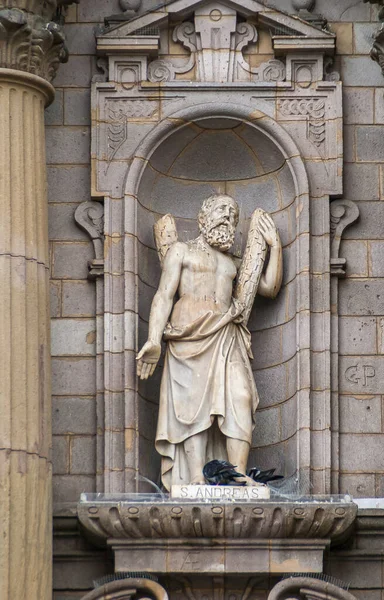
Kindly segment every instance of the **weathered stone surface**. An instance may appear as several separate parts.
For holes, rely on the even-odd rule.
[[[78,475],[87,475],[94,474],[96,470],[96,440],[94,436],[91,437],[87,436],[82,436],[80,437],[74,437],[71,441],[71,450],[70,473]]]
[[[370,201],[379,199],[380,195],[380,181],[379,164],[359,164],[353,163],[344,165],[344,179],[345,185],[344,189],[346,198],[350,200],[370,200]]]
[[[62,317],[90,317],[95,315],[96,311],[96,296],[95,283],[88,281],[62,281]]]
[[[342,355],[349,355],[375,354],[377,350],[377,323],[375,317],[344,317],[339,320],[340,342],[339,350]]]
[[[383,140],[384,126],[377,125],[375,126],[356,126],[356,147],[357,159],[358,161],[377,162],[383,162],[384,158],[384,149]],[[383,84],[384,86],[384,79]]]
[[[96,390],[95,367],[95,362],[94,358],[56,358],[52,360],[52,391],[53,395],[94,395]]]
[[[77,502],[81,493],[85,492],[90,493],[95,492],[95,476],[77,475],[55,475],[53,478],[53,503]]]
[[[52,426],[53,434],[59,435],[82,434],[96,434],[96,403],[94,398],[74,398],[68,397],[62,398],[58,397],[54,397],[52,403]]]
[[[380,396],[365,396],[357,397],[340,395],[340,428],[343,433],[381,433],[382,429],[381,400]]]
[[[51,323],[52,341],[51,356],[82,355],[95,355],[96,331],[96,324],[94,319],[53,319]]]
[[[376,86],[380,87],[384,86],[384,82],[380,70],[368,56],[342,56],[341,61],[343,76],[343,83],[347,86],[359,86],[363,87],[368,86]]]
[[[64,92],[64,125],[89,125],[91,116],[90,99],[90,93],[86,90],[72,90],[66,89]]]
[[[343,95],[345,115],[345,123],[350,124],[360,123],[367,124],[372,124],[374,117],[374,93],[373,89],[355,88],[345,88]]]
[[[354,280],[352,279],[341,282],[340,287],[340,315],[384,315],[384,303],[383,284],[381,280],[369,279],[371,280]]]
[[[79,203],[89,199],[90,183],[90,169],[88,165],[81,166],[67,165],[62,165],[58,166],[48,166],[47,172],[48,174],[48,196],[49,202],[58,202]]]
[[[47,164],[72,164],[74,163],[87,165],[89,161],[90,147],[90,132],[88,128],[84,127],[52,127],[47,128],[46,138],[47,150]]]
[[[55,243],[53,246],[52,271],[54,277],[58,279],[87,279],[88,275],[88,262],[94,258],[94,250],[91,242],[85,242],[81,243]]]

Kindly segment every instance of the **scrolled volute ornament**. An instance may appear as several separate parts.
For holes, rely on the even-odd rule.
[[[160,82],[165,82],[170,81],[174,79],[175,72],[173,66],[171,62],[163,59],[159,59],[150,63],[148,67],[148,80],[155,83]]]
[[[268,596],[268,600],[353,600],[357,600],[354,596],[344,589],[335,584],[309,577],[294,577],[294,576],[283,580],[276,585]]]

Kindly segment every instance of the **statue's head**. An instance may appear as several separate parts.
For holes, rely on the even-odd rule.
[[[204,200],[198,216],[198,222],[200,231],[209,245],[219,250],[224,252],[230,249],[234,242],[236,228],[239,218],[239,208],[237,202],[230,196],[223,194],[215,194]]]

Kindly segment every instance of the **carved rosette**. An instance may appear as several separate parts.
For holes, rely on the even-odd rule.
[[[71,4],[73,0],[63,0],[59,2],[55,0],[48,0],[44,2],[40,0],[0,0],[0,68],[8,68],[31,73],[51,82],[55,76],[60,63],[67,61],[68,54],[65,44],[65,39],[60,25],[53,21],[58,7]]]

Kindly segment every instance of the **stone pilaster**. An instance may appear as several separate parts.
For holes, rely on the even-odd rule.
[[[0,0],[0,293],[0,540],[0,575],[2,600],[47,600],[52,597],[51,506],[51,447],[50,368],[48,277],[48,238],[44,127],[44,108],[53,99],[54,91],[51,82],[59,65],[66,57],[64,38],[58,25],[51,20],[57,12],[57,0]]]

